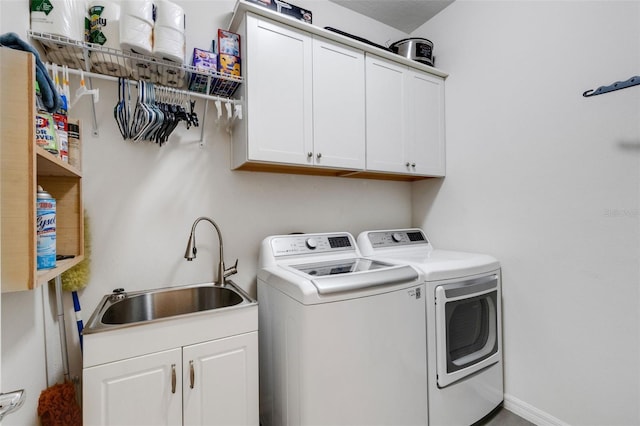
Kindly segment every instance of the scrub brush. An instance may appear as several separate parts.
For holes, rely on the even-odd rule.
[[[91,235],[88,217],[85,210],[84,215],[84,259],[79,263],[65,272],[61,275],[62,283],[62,289],[66,291],[71,291],[72,295],[81,351],[83,347],[83,340],[82,335],[83,325],[80,302],[77,291],[85,288],[89,281],[90,271],[91,243],[90,245]]]

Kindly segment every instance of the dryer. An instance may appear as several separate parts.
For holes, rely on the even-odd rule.
[[[489,414],[503,402],[501,274],[500,263],[490,255],[434,249],[421,229],[388,230],[366,231],[358,236],[357,242],[362,254],[383,261],[407,263],[420,269],[426,278],[426,313],[428,380],[428,406],[430,426],[452,425],[471,425]]]
[[[258,280],[260,365],[260,418],[262,426],[347,425],[426,425],[428,420],[426,401],[427,383],[425,312],[425,285],[421,273],[411,266],[363,258],[352,235],[345,232],[336,233],[280,235],[264,238],[260,252]]]

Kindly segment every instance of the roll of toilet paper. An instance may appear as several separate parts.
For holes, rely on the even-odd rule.
[[[127,51],[147,55],[152,55],[153,51],[153,3],[149,0],[129,0],[121,2],[120,25],[120,50]]]
[[[112,55],[103,55],[102,53],[93,51],[95,52],[91,52],[90,61],[92,71],[102,74],[115,76],[118,77],[131,77],[132,71],[129,65],[127,64],[125,59]]]
[[[186,46],[184,32],[168,27],[160,27],[156,26],[154,30],[154,35],[153,56],[160,59],[172,61],[181,65],[184,63]]]
[[[31,1],[30,15],[31,27],[32,31],[56,35],[75,41],[84,41],[84,29],[86,13],[87,9],[85,0],[49,0],[45,1]]]
[[[157,76],[153,81],[164,86],[172,87],[177,88],[183,88],[186,84],[186,72],[184,69],[175,67],[176,66],[165,65],[159,62]]]
[[[126,65],[131,74],[131,77],[136,80],[149,81],[153,81],[156,77],[158,68],[156,63],[135,59],[137,58],[130,58],[126,60]]]

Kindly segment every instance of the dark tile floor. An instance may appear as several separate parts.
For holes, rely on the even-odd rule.
[[[501,407],[501,408],[497,410],[490,416],[477,423],[473,426],[535,426],[534,424]]]

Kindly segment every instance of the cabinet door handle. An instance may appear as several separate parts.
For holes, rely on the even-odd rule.
[[[314,155],[313,154],[312,152],[308,152],[307,155],[308,158],[310,158]]]
[[[177,365],[173,364],[171,366],[171,391],[174,395],[176,392],[176,366]]]
[[[319,160],[322,156],[322,154],[321,153],[317,153],[317,155],[316,155]]]
[[[405,165],[407,168],[410,167],[410,163],[408,162],[407,161]]]
[[[411,165],[414,169],[416,167],[416,163],[412,163]]]
[[[192,360],[189,361],[190,373],[190,388],[192,389],[194,388],[195,380],[195,372],[193,362]]]

